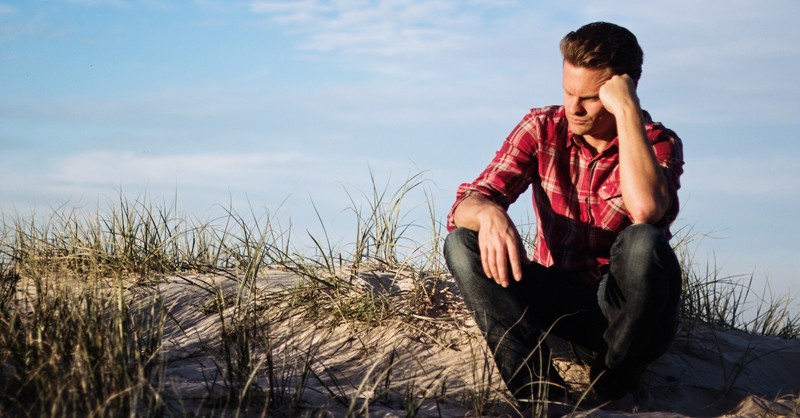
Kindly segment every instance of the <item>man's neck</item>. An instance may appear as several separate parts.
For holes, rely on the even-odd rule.
[[[599,138],[587,135],[585,135],[582,137],[585,144],[592,150],[594,155],[600,154],[608,148],[611,144],[615,137],[615,136],[607,139],[603,138]]]

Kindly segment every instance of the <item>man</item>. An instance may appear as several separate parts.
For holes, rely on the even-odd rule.
[[[679,263],[669,243],[671,225],[680,210],[677,193],[683,165],[682,143],[675,133],[656,123],[640,107],[636,91],[644,55],[634,35],[626,29],[606,22],[590,23],[567,35],[562,39],[564,105],[532,109],[510,134],[490,164],[473,183],[461,185],[449,215],[445,257],[469,309],[473,311],[507,387],[523,405],[564,398],[567,393],[564,382],[552,366],[543,336],[553,334],[597,354],[591,365],[594,392],[601,398],[611,400],[624,396],[634,385],[642,368],[665,352],[675,333],[682,278]],[[536,224],[536,241],[532,261],[528,260],[519,234],[506,209],[530,186],[532,190]]]

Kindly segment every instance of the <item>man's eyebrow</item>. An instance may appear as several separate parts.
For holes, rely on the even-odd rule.
[[[599,93],[595,95],[585,96],[577,96],[573,93],[568,90],[564,87],[562,85],[562,89],[569,95],[578,97],[580,99],[584,100],[595,99],[599,99]]]

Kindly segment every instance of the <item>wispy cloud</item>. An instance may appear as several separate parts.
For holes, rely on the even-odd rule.
[[[48,198],[57,202],[78,196],[115,195],[121,191],[143,191],[156,196],[169,196],[175,189],[199,203],[195,208],[224,203],[227,194],[255,196],[258,201],[270,206],[277,205],[288,196],[299,193],[302,197],[313,196],[337,211],[346,207],[346,195],[341,191],[344,185],[366,189],[370,182],[364,175],[368,168],[367,161],[346,155],[314,155],[297,151],[283,152],[230,152],[226,153],[194,152],[152,155],[145,153],[94,151],[88,151],[57,156],[42,157],[35,171],[13,163],[0,168],[0,173],[7,181],[0,188],[4,204],[24,202],[31,197]],[[379,168],[398,166],[398,162],[378,158],[371,161]]]
[[[18,13],[18,9],[15,7],[11,5],[0,3],[0,17],[5,16],[14,15]]]
[[[324,3],[317,1],[298,2],[287,8],[287,3],[261,2],[253,3],[254,12],[269,14],[274,21],[287,27],[291,31],[306,36],[299,44],[299,50],[310,52],[335,53],[353,57],[371,56],[381,58],[394,58],[415,56],[419,59],[432,54],[462,50],[467,46],[470,19],[451,2],[441,1],[420,2],[392,1],[373,2],[369,1]]]
[[[68,3],[84,6],[116,7],[129,6],[135,4],[135,1],[129,0],[67,0]]]
[[[705,124],[711,121],[739,122],[754,109],[773,108],[762,116],[773,123],[798,125],[794,116],[800,110],[794,98],[799,92],[797,85],[786,82],[795,78],[792,71],[800,65],[800,28],[792,21],[800,11],[800,3],[787,0],[760,3],[756,8],[751,2],[740,0],[730,2],[677,0],[659,4],[628,0],[623,0],[613,9],[602,1],[574,2],[544,8],[521,2],[501,2],[440,0],[423,2],[392,0],[327,1],[323,0],[254,0],[248,3],[251,12],[265,17],[294,36],[295,48],[315,60],[334,59],[340,64],[398,78],[433,80],[456,84],[459,76],[492,78],[506,84],[510,76],[528,83],[558,83],[558,74],[542,71],[558,61],[557,42],[565,32],[590,21],[605,20],[619,23],[632,29],[643,44],[646,54],[643,90],[652,94],[645,98],[645,104],[655,104],[661,115],[695,124]],[[686,98],[694,92],[703,92],[703,97]]]
[[[32,18],[25,15],[19,7],[3,3],[0,3],[0,42],[4,42],[13,41],[22,37],[34,35],[40,33],[46,32],[50,29],[48,25],[36,17]]]
[[[417,59],[433,54],[465,49],[469,45],[470,33],[479,21],[476,9],[469,12],[462,7],[462,3],[449,0],[438,0],[422,2],[403,0],[363,1],[334,1],[316,0],[292,1],[255,0],[250,3],[251,12],[268,16],[274,22],[284,26],[291,32],[303,36],[298,46],[300,50],[312,52],[331,52],[350,56],[409,57],[413,56]]]

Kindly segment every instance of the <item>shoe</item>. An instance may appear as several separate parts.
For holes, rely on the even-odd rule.
[[[544,417],[563,417],[580,410],[577,407],[569,403],[548,400],[532,403],[520,403],[521,408],[518,412],[517,417],[521,418]]]
[[[607,401],[614,401],[620,399],[628,393],[636,388],[643,369],[642,367],[623,367],[611,369],[607,368],[604,364],[599,362],[592,365],[590,369],[590,381],[597,398]]]

